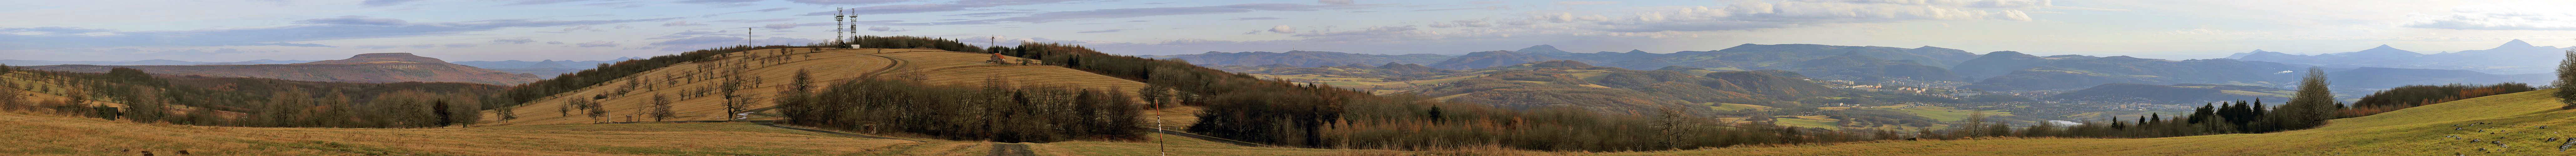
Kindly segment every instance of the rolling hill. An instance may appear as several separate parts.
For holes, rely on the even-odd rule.
[[[407,82],[457,82],[508,85],[532,82],[539,79],[536,75],[511,73],[448,63],[434,58],[422,57],[406,53],[373,53],[356,55],[348,59],[319,61],[291,64],[235,65],[148,65],[126,66],[72,65],[29,66],[25,69],[79,72],[105,72],[114,68],[132,68],[159,75],[198,75],[202,76],[270,78],[305,81],[380,83]]]
[[[2134,139],[2084,139],[2062,138],[1986,139],[1935,141],[1897,141],[1827,145],[1728,148],[1683,151],[1624,153],[1612,155],[1872,155],[1892,153],[1909,153],[1953,155],[2065,155],[2069,154],[2108,155],[2455,155],[2567,155],[2558,148],[2567,140],[2551,140],[2576,130],[2559,126],[2576,124],[2576,113],[2556,108],[2563,106],[2548,95],[2555,89],[2475,98],[2399,110],[2376,115],[2332,120],[2330,125],[2313,129],[2263,134],[2236,134]]]
[[[595,123],[593,119],[577,112],[566,115],[557,111],[563,109],[569,100],[597,98],[613,115],[606,121],[629,121],[622,116],[636,114],[648,106],[654,95],[670,95],[675,98],[673,110],[681,117],[672,120],[725,120],[724,100],[720,95],[688,96],[702,90],[713,90],[722,80],[718,75],[732,68],[744,68],[739,75],[755,82],[745,82],[752,87],[739,93],[755,101],[751,108],[769,107],[772,103],[766,100],[779,96],[776,90],[787,84],[799,69],[810,71],[817,83],[834,83],[872,75],[913,78],[934,84],[977,85],[988,79],[1000,79],[1027,86],[1059,86],[1101,89],[1129,92],[1144,87],[1143,83],[1057,66],[1031,65],[996,65],[984,62],[991,55],[921,49],[828,49],[816,53],[806,48],[781,49],[764,49],[730,53],[709,60],[678,64],[648,71],[602,84],[539,99],[515,108],[514,115],[522,118],[508,123],[488,122],[497,125],[527,125]],[[618,89],[631,81],[642,82],[635,90],[619,95]],[[486,117],[497,117],[496,111],[486,111]]]

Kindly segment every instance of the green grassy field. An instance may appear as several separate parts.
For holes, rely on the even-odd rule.
[[[1956,140],[1942,141],[1894,141],[1871,143],[1761,147],[1745,147],[1684,151],[1605,153],[1612,155],[1885,155],[1890,154],[1955,155],[2294,155],[2570,155],[2575,153],[2559,151],[2556,147],[2567,141],[2545,141],[2546,138],[2576,136],[2576,127],[2554,127],[2576,124],[2576,113],[2555,108],[2562,106],[2546,94],[2554,89],[2477,98],[2411,108],[2370,116],[2332,120],[2330,125],[2314,129],[2264,134],[2238,134],[2136,139],[2076,139],[2054,138]],[[2534,126],[2555,125],[2545,129]],[[2467,125],[2482,122],[2495,124]],[[2444,137],[2458,135],[2459,139]],[[2482,140],[2472,144],[2471,139]]]

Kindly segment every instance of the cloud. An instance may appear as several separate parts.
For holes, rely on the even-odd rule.
[[[1274,27],[1267,30],[1265,31],[1276,33],[1294,33],[1296,32],[1293,27],[1288,26],[1284,25],[1279,25]]]
[[[593,25],[577,25],[579,26],[575,26],[561,30],[563,32],[571,32],[577,30],[589,30],[595,32],[605,31],[604,30],[593,29]]]
[[[1467,27],[1480,28],[1487,27],[1491,27],[1495,26],[1493,23],[1486,20],[1455,20],[1457,21],[1443,22],[1433,22],[1427,26],[1437,28]]]
[[[473,44],[455,43],[453,44],[449,44],[443,45],[444,47],[453,48],[473,47],[478,45]]]
[[[1354,4],[1356,3],[1352,0],[1318,0],[1318,3],[1326,4],[1331,5],[1349,5]]]
[[[593,6],[613,8],[630,8],[641,7],[646,5],[640,2],[630,1],[628,2],[616,2],[602,3],[584,4],[584,6]]]
[[[713,14],[701,16],[702,17],[712,17],[722,15],[740,13],[763,12],[770,12],[788,10],[792,8],[788,8],[782,7],[780,8],[775,8],[755,10],[745,11],[732,12],[724,13]]]
[[[985,12],[983,13],[974,13],[962,14],[946,15],[949,16],[956,16],[977,17],[986,17],[993,16],[1010,15],[1032,13],[1037,13],[1035,12]]]
[[[771,22],[790,21],[795,20],[792,18],[778,18],[774,19],[742,19],[722,20],[718,20],[714,22],[723,22],[744,23],[758,23]]]
[[[670,34],[673,35],[698,35],[705,34],[724,33],[729,31],[730,30],[708,31],[707,31],[685,30],[687,31]]]
[[[564,44],[564,42],[556,41],[550,41],[545,43],[549,44]]]
[[[693,23],[686,21],[674,21],[667,23],[661,25],[664,26],[702,26],[707,25],[709,24],[699,23]]]
[[[36,27],[32,28],[0,28],[0,34],[19,33],[59,34],[77,34],[99,32],[113,32],[113,30],[103,29],[91,29],[72,27]]]
[[[885,3],[906,2],[913,0],[787,0],[794,3],[817,4],[881,4]]]
[[[701,37],[696,37],[668,40],[660,42],[650,43],[649,45],[663,46],[676,45],[689,45],[696,44],[719,43],[732,43],[736,41],[742,41],[746,38],[738,37],[716,36],[699,36]]]
[[[800,26],[797,24],[770,24],[763,26],[764,28],[777,29],[787,29],[794,28]]]
[[[330,24],[353,25],[367,25],[388,26],[410,24],[404,20],[387,18],[366,18],[369,16],[360,16],[352,15],[350,16],[343,16],[331,18],[309,19],[296,21],[293,23],[302,24]]]
[[[419,49],[426,49],[431,48],[437,46],[436,44],[419,44],[417,45],[411,45],[407,47],[409,47]]]
[[[750,2],[757,2],[763,0],[684,0],[682,1],[677,1],[680,3],[703,4],[719,7],[733,7],[746,6],[751,5]]]
[[[1660,8],[1617,17],[1596,14],[1582,15],[1566,13],[1541,14],[1529,17],[1534,20],[1557,23],[1584,23],[1603,31],[1628,33],[1645,32],[1741,30],[1779,28],[1802,25],[1844,23],[1873,23],[1928,20],[1986,20],[2031,21],[2030,16],[2019,10],[1996,10],[1969,8],[1964,7],[2028,8],[2042,6],[2046,3],[2030,4],[2007,3],[1993,4],[1971,3],[1931,3],[1866,1],[1860,3],[1787,1],[1778,3],[1746,2],[1725,6],[1713,7],[1701,6]]]
[[[1461,10],[1509,10],[1513,8],[1509,6],[1482,6],[1480,7],[1454,8],[1450,9],[1434,9],[1412,10],[1413,11],[1438,11]]]
[[[273,43],[255,43],[237,44],[227,45],[230,46],[277,46],[300,47],[337,47],[335,46],[324,45],[318,44],[308,44],[294,43],[278,42]]]
[[[376,7],[396,5],[407,2],[420,1],[418,0],[366,0],[362,2],[361,1],[361,5],[372,7]]]
[[[360,46],[354,46],[354,48],[369,49],[388,49],[402,47],[398,45],[362,45]]]
[[[595,20],[545,20],[513,19],[426,23],[414,22],[397,25],[380,25],[386,22],[348,22],[344,20],[304,20],[307,24],[259,28],[233,28],[161,31],[102,31],[94,29],[49,27],[26,28],[0,28],[0,31],[54,31],[83,32],[102,35],[67,34],[26,34],[0,33],[0,43],[0,47],[25,48],[82,48],[148,46],[220,46],[243,45],[279,45],[283,42],[402,37],[455,34],[511,28],[606,24],[671,20],[675,18]]]
[[[582,47],[615,47],[621,45],[615,42],[603,41],[593,41],[595,42],[578,43],[574,45]]]
[[[586,1],[589,0],[524,0],[517,3],[507,4],[510,5],[534,5],[549,4],[569,2]]]
[[[1620,3],[1615,1],[1559,1],[1554,3],[1556,5],[1566,6],[1577,5],[1596,5],[1611,4],[1615,4]]]
[[[1129,29],[1113,29],[1109,30],[1104,30],[1090,31],[1086,31],[1076,32],[1079,33],[1101,33],[1116,32],[1120,32],[1124,30],[1131,30]]]
[[[2524,6],[2466,6],[2453,9],[2449,15],[2430,15],[2416,14],[2413,21],[2402,26],[2413,28],[2467,30],[2576,30],[2576,11],[2563,11],[2559,8]]]
[[[496,39],[491,41],[494,43],[500,43],[519,44],[523,44],[532,42],[536,41],[532,39]]]
[[[857,15],[888,14],[958,11],[979,8],[1006,6],[1046,4],[1079,1],[1085,0],[960,0],[949,3],[914,4],[869,6],[863,7],[851,8],[853,11],[848,14]],[[819,12],[808,13],[802,15],[809,16],[834,15],[834,11],[823,11]]]
[[[1033,14],[1026,16],[984,20],[952,22],[942,22],[955,24],[978,23],[1011,22],[1042,23],[1058,21],[1077,20],[1122,18],[1156,16],[1205,14],[1250,12],[1255,11],[1313,11],[1329,9],[1346,9],[1371,7],[1367,5],[1315,5],[1270,3],[1272,4],[1244,4],[1213,6],[1189,7],[1133,8],[1051,12]],[[942,23],[931,23],[936,26]]]
[[[1271,17],[1249,17],[1245,18],[1238,18],[1228,19],[1231,20],[1274,20],[1281,19],[1283,18]]]

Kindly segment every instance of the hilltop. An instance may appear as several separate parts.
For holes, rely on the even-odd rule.
[[[807,48],[779,48],[727,53],[708,60],[677,64],[644,72],[576,90],[537,99],[514,108],[515,115],[522,118],[508,123],[490,122],[495,125],[577,124],[599,122],[578,112],[558,113],[572,100],[596,100],[613,115],[604,121],[630,121],[624,117],[645,109],[655,95],[675,95],[673,111],[681,116],[675,120],[727,120],[721,95],[707,95],[721,83],[721,73],[735,72],[733,68],[742,68],[738,77],[756,81],[746,82],[749,87],[740,93],[748,99],[755,99],[749,108],[771,107],[779,89],[788,84],[794,74],[801,69],[810,72],[816,83],[829,84],[875,75],[920,79],[932,84],[977,85],[988,79],[998,79],[1025,86],[1058,86],[1112,90],[1131,93],[1143,87],[1143,83],[1057,66],[1033,65],[996,65],[984,62],[991,55],[926,49],[856,49],[824,48],[819,53]],[[497,117],[496,111],[486,111],[487,118]],[[623,85],[636,84],[632,89]]]
[[[319,61],[291,64],[231,65],[143,65],[127,66],[71,65],[29,66],[25,69],[61,71],[102,73],[114,68],[130,68],[161,75],[268,78],[306,81],[377,83],[412,82],[457,82],[505,85],[526,83],[538,80],[536,75],[510,73],[448,63],[438,59],[418,56],[408,53],[373,53],[356,55],[348,59]]]

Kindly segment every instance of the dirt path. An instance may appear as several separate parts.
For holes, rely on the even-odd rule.
[[[877,77],[881,75],[897,72],[895,68],[904,67],[907,61],[902,59],[880,55],[884,53],[871,54],[862,52],[853,52],[854,54],[879,57],[885,59],[889,62],[887,66],[882,67],[874,72],[864,74],[861,78]]]
[[[994,144],[988,154],[990,156],[1035,156],[1034,152],[1025,144]]]

